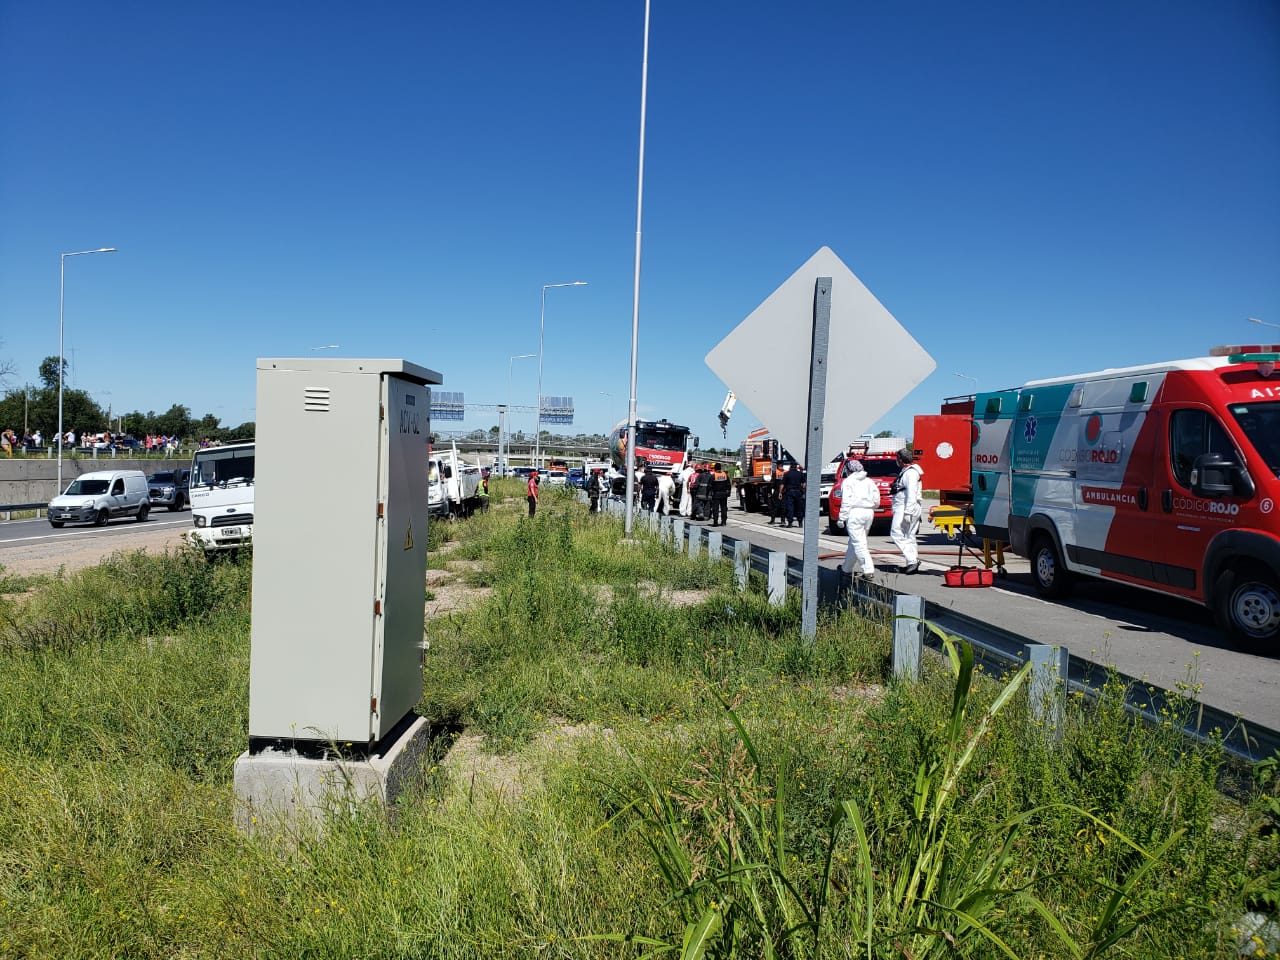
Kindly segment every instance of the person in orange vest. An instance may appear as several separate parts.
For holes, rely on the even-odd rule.
[[[527,484],[527,490],[528,514],[530,518],[535,516],[538,498],[538,471],[535,469],[530,472]]]
[[[711,518],[713,526],[723,526],[727,524],[727,506],[731,488],[731,483],[728,475],[720,462],[715,462],[712,466],[710,474]]]

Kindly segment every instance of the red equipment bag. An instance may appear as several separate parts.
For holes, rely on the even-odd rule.
[[[994,583],[994,570],[982,568],[969,568],[962,566],[953,566],[944,573],[944,584],[949,587],[988,587]]]

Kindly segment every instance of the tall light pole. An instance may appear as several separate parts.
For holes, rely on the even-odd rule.
[[[632,341],[630,377],[630,393],[628,410],[625,473],[625,497],[624,536],[630,537],[633,524],[633,512],[635,457],[635,426],[637,407],[638,322],[639,312],[644,161],[647,97],[647,83],[650,13],[650,0],[646,0],[642,58],[636,227],[634,266]]]
[[[507,432],[509,435],[509,428],[511,405],[511,375],[513,363],[515,359],[534,358],[537,354],[528,354],[511,356],[509,360],[508,396],[507,405],[508,414],[507,427]],[[507,460],[509,456],[509,436],[508,438],[505,453],[500,453],[502,476],[506,477],[508,470]]]
[[[978,382],[977,378],[957,372],[953,375],[960,378],[973,381],[975,385],[974,389],[976,395]]]
[[[1256,318],[1250,317],[1246,318],[1248,322],[1264,326],[1280,328],[1280,324],[1270,322]]]
[[[537,404],[535,412],[535,442],[534,465],[540,465],[540,430],[543,348],[543,337],[545,325],[545,309],[546,291],[551,288],[584,286],[588,284],[582,280],[572,282],[542,285],[538,362],[538,389]]]
[[[60,257],[60,292],[59,337],[58,396],[58,430],[57,445],[58,449],[57,466],[57,493],[62,494],[63,420],[64,366],[64,316],[65,294],[65,261],[67,257],[100,253],[117,252],[117,248],[97,248],[99,249],[62,253]]]

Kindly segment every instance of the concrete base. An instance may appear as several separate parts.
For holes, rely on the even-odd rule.
[[[292,750],[266,749],[253,755],[246,751],[235,761],[233,779],[237,805],[234,821],[241,830],[250,833],[265,826],[293,823],[308,820],[318,825],[321,813],[336,803],[378,802],[386,806],[394,804],[406,787],[420,779],[422,766],[430,747],[430,724],[419,716],[394,741],[381,745],[382,752],[361,760],[320,759],[303,756]]]

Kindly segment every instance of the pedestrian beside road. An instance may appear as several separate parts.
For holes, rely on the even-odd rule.
[[[867,539],[874,517],[875,510],[880,504],[879,487],[867,474],[861,461],[855,459],[849,462],[849,473],[841,483],[841,503],[839,519],[845,523],[848,539],[845,557],[840,567],[842,582],[851,582],[855,564],[863,577],[873,576],[875,569]]]
[[[712,467],[710,475],[711,515],[713,526],[723,526],[727,524],[727,504],[731,489],[731,481],[719,462],[715,462]]]
[[[772,476],[766,487],[767,508],[770,516],[769,524],[783,523],[782,490],[782,471],[779,465],[774,463]]]
[[[803,465],[795,463],[782,478],[782,490],[784,505],[785,526],[790,527],[798,520],[803,527],[804,505],[804,500],[806,481]]]
[[[647,512],[654,512],[658,491],[658,482],[657,477],[653,470],[646,468],[640,475],[640,493],[641,507]]]
[[[679,515],[686,518],[692,517],[693,508],[692,485],[692,479],[696,472],[692,463],[686,462],[681,472],[681,492],[679,510]]]
[[[697,475],[698,479],[694,494],[695,499],[694,520],[705,521],[711,519],[712,501],[712,476],[708,464],[700,464]]]
[[[667,516],[672,510],[675,487],[675,482],[669,472],[658,475],[658,514]]]
[[[527,484],[527,489],[528,515],[531,519],[535,516],[538,499],[538,471],[535,469],[530,472]]]
[[[905,574],[915,574],[919,568],[917,537],[922,508],[922,468],[915,463],[912,451],[908,448],[903,448],[896,454],[900,470],[898,477],[891,486],[893,513],[892,517],[891,538],[903,555],[904,563],[898,570]]]
[[[596,513],[600,512],[600,499],[604,483],[600,469],[593,469],[586,483],[586,487],[590,508],[590,513]]]

